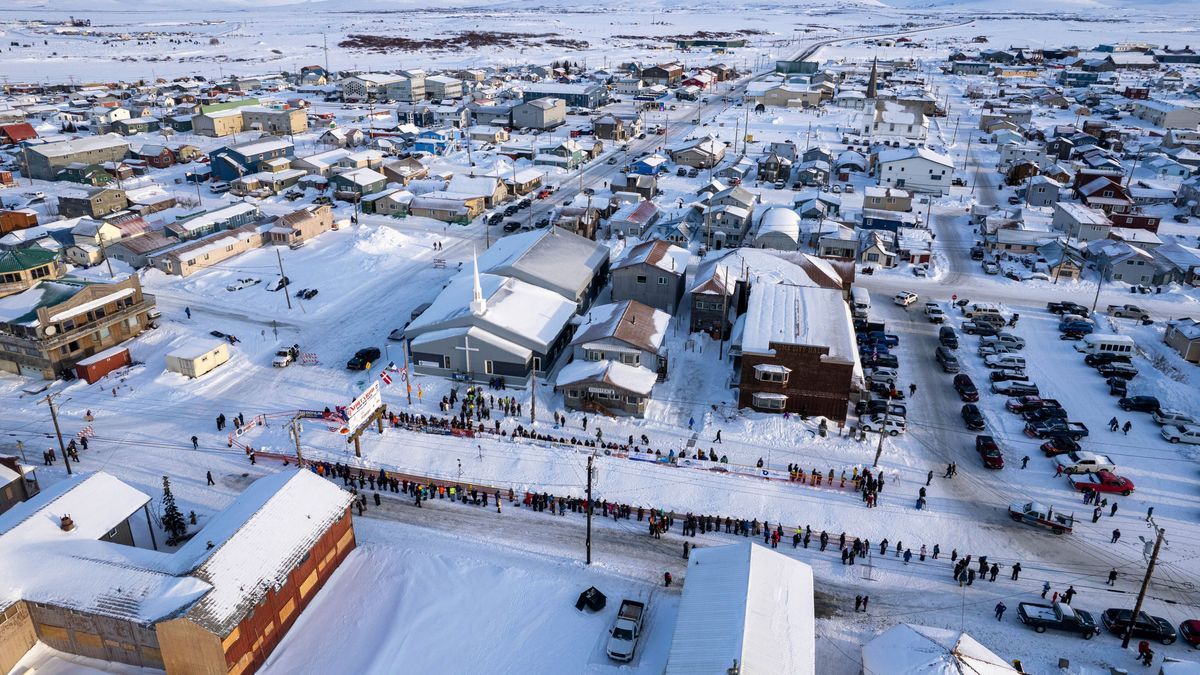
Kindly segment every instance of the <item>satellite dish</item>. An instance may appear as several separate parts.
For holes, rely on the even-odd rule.
[[[52,325],[45,326],[44,333],[48,336],[52,336],[56,334],[57,330],[56,326]]]

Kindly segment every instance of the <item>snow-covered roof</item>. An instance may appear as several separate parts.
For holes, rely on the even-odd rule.
[[[615,339],[647,352],[656,353],[662,346],[671,315],[633,300],[624,301],[593,307],[583,319],[580,329],[572,341],[572,346],[608,339]]]
[[[689,561],[664,675],[691,675],[695,673],[725,673],[736,661],[742,675],[810,675],[815,673],[815,628],[813,574],[808,565],[754,543],[742,543],[725,546],[694,548]]]
[[[101,150],[123,146],[128,148],[128,142],[120,135],[111,133],[100,136],[91,136],[53,143],[49,143],[30,147],[28,151],[47,157],[61,157],[86,152]]]
[[[591,384],[608,385],[620,390],[648,397],[657,381],[657,373],[643,366],[634,366],[611,360],[591,361],[578,359],[560,369],[555,384],[558,388],[575,384]]]
[[[478,259],[479,270],[495,274],[514,277],[532,284],[552,289],[574,302],[592,282],[596,274],[607,261],[610,250],[603,245],[557,227],[516,234],[502,238],[481,254]]]
[[[794,240],[799,238],[801,218],[795,211],[785,206],[774,206],[764,211],[759,221],[759,226],[756,236],[761,237],[767,234],[775,233],[784,235]]]
[[[625,255],[611,267],[615,270],[634,265],[647,264],[681,276],[685,274],[690,258],[690,254],[687,250],[664,241],[656,239],[638,244],[627,249]],[[641,202],[645,204],[650,202]]]
[[[173,555],[174,562],[192,567],[191,575],[212,585],[212,590],[189,610],[187,616],[216,635],[225,636],[271,589],[278,590],[287,580],[287,576],[302,560],[321,536],[344,515],[352,499],[351,494],[305,469],[268,474],[251,484],[230,507],[219,513],[194,537]]]
[[[919,158],[942,165],[948,168],[953,168],[953,162],[949,156],[935,151],[923,146],[918,147],[894,149],[878,153],[877,159],[880,164]]]
[[[849,311],[840,291],[780,284],[760,284],[752,286],[747,312],[743,348],[743,353],[774,354],[771,343],[828,347],[828,354],[821,359],[853,363],[855,355],[854,333]]]
[[[899,624],[881,634],[862,647],[863,667],[864,672],[890,673],[888,675],[942,675],[954,673],[970,673],[974,675],[1005,675],[1018,672],[1002,658],[989,650],[967,634],[958,631],[908,624]]]

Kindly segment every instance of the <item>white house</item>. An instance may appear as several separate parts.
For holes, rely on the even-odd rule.
[[[949,192],[954,169],[953,162],[950,157],[925,147],[888,150],[877,154],[877,168],[878,184],[882,186],[903,188],[915,192],[925,192],[943,195]]]

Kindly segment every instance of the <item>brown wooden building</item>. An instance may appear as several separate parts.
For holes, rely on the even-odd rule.
[[[846,420],[855,371],[859,369],[851,316],[841,292],[837,290],[782,284],[758,283],[751,287],[747,311],[743,318],[740,336],[735,335],[731,354],[739,355],[736,378],[739,383],[739,406],[765,412],[790,413],[824,417],[840,423]]]

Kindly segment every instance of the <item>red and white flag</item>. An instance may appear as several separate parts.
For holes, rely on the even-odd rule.
[[[380,377],[384,384],[390,386],[392,383],[392,378],[390,374],[385,370],[380,373]]]

